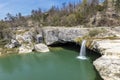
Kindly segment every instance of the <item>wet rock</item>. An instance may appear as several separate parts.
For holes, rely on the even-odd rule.
[[[45,44],[41,43],[40,44],[36,44],[34,48],[35,48],[35,51],[40,52],[49,52],[49,49]]]

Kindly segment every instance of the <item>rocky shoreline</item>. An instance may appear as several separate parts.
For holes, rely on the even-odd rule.
[[[95,49],[97,49],[101,54],[103,56],[94,61],[94,63],[93,63],[103,79],[106,80],[120,80],[120,40],[102,40],[98,41],[95,41],[95,46],[94,44]]]
[[[83,39],[87,36],[89,35],[88,43],[90,38],[90,36],[94,36],[94,39],[92,39],[92,43],[89,43],[92,47],[91,49],[96,51],[100,53],[101,53],[102,56],[93,62],[93,63],[103,79],[106,80],[119,80],[120,78],[120,42],[120,36],[119,31],[120,31],[119,27],[110,28],[106,27],[93,28],[89,28],[73,27],[65,28],[67,27],[49,27],[37,28],[33,28],[25,29],[20,27],[12,31],[15,33],[11,35],[11,40],[7,45],[6,43],[5,48],[6,50],[7,48],[7,52],[3,52],[6,53],[10,53],[13,51],[8,51],[8,50],[13,49],[17,50],[16,51],[16,53],[22,54],[23,53],[29,53],[33,51],[42,52],[48,52],[49,50],[50,49],[46,46],[49,45],[50,45],[58,43],[72,42],[76,42],[76,39]],[[4,49],[0,49],[1,55],[3,50]],[[100,31],[95,33],[90,33],[95,31]],[[98,34],[97,35],[93,35],[96,34]],[[89,49],[89,46],[88,47]]]

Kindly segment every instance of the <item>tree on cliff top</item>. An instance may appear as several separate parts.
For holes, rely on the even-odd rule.
[[[32,20],[31,21],[39,23],[40,25],[47,26],[70,26],[83,25],[89,22],[89,20],[92,16],[97,15],[95,14],[99,11],[105,11],[104,9],[106,8],[107,10],[108,2],[110,2],[110,0],[105,0],[104,5],[99,5],[99,0],[83,0],[82,4],[81,2],[77,3],[68,3],[70,4],[63,3],[62,7],[60,7],[52,6],[48,11],[44,12],[42,12],[42,10],[40,8],[36,10],[32,10],[30,16],[24,17],[21,15],[19,18],[19,15],[15,16],[14,16],[10,14],[8,14],[6,20],[10,23],[12,27],[17,26],[23,25],[27,26],[26,23],[28,20]],[[117,12],[120,8],[120,2],[119,2],[120,0],[113,0],[115,3],[116,8]],[[24,22],[26,24],[23,24]]]

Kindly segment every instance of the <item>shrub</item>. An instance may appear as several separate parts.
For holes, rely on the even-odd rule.
[[[99,34],[100,32],[100,30],[95,29],[90,31],[89,32],[89,36],[92,37],[93,37]]]

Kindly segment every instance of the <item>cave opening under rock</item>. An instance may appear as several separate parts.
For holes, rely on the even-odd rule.
[[[62,43],[58,42],[59,43],[56,43],[48,46],[52,48],[53,47],[61,47],[65,49],[72,50],[78,52],[78,56],[80,51],[81,46],[82,45],[74,42],[66,42]],[[91,58],[92,61],[96,60],[97,58],[101,57],[101,54],[99,52],[95,51],[92,50],[86,47],[86,54],[87,52],[86,56]]]

